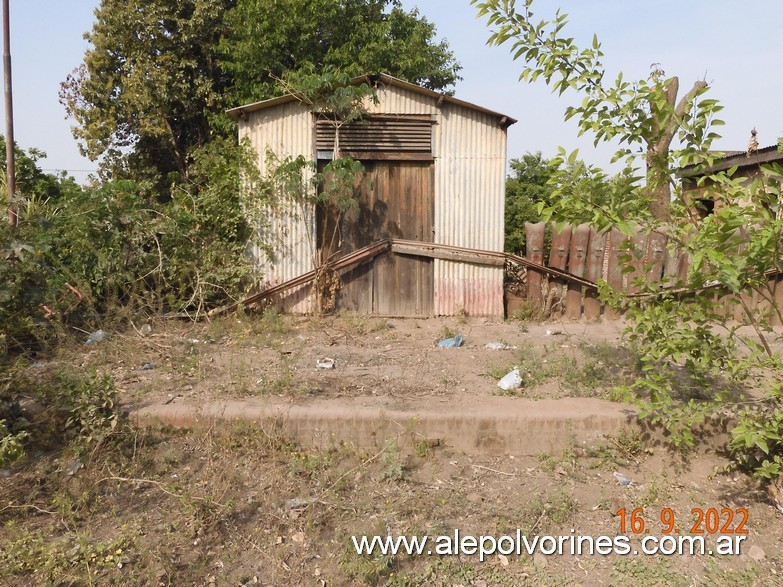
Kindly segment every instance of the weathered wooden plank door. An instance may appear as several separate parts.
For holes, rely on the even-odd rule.
[[[434,194],[432,168],[429,162],[398,162],[377,162],[373,164],[376,173],[384,177],[386,184],[382,188],[379,181],[373,191],[377,201],[385,201],[385,216],[380,228],[380,238],[396,238],[428,242],[433,242]],[[378,258],[375,265],[373,311],[381,315],[430,316],[434,308],[434,259],[388,253]]]
[[[434,195],[431,163],[424,161],[363,161],[365,172],[358,185],[360,191],[358,206],[347,213],[342,224],[340,253],[346,254],[384,238],[394,238],[433,242]],[[434,297],[434,267],[432,259],[387,253],[375,259],[374,263],[359,266],[341,275],[343,284],[338,307],[368,313],[405,316],[427,316],[432,314]],[[336,211],[325,205],[319,218],[319,238],[328,234],[330,227],[334,228]],[[322,250],[326,249],[326,241],[319,240]]]

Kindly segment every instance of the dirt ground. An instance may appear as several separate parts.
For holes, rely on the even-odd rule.
[[[611,363],[621,359],[614,356],[621,336],[619,323],[585,325],[527,324],[479,319],[385,319],[346,314],[334,319],[284,317],[273,314],[263,319],[228,319],[205,326],[158,329],[131,353],[120,344],[116,356],[102,349],[94,354],[107,358],[102,366],[110,371],[132,405],[139,407],[162,401],[174,403],[194,397],[203,402],[211,399],[274,396],[302,404],[315,399],[341,400],[354,399],[353,403],[394,405],[420,399],[455,402],[498,393],[497,380],[515,366],[519,366],[526,384],[523,396],[538,399],[579,396],[604,398],[606,390],[592,381],[583,386],[581,368],[587,346],[601,360]],[[459,349],[436,347],[436,342],[461,334],[465,344]],[[318,360],[333,359],[335,369],[317,369]],[[493,351],[484,347],[495,342],[510,348]],[[139,369],[150,362],[156,368],[145,371]],[[87,364],[101,359],[87,356]]]
[[[554,454],[492,456],[458,451],[416,433],[415,422],[372,452],[348,444],[320,451],[291,443],[275,420],[256,422],[226,422],[191,430],[123,425],[112,440],[94,450],[72,445],[54,453],[34,454],[0,476],[0,585],[433,585],[475,587],[494,585],[783,585],[782,516],[755,482],[730,470],[718,442],[706,442],[687,459],[629,427],[588,446],[573,442]],[[621,345],[620,324],[541,324],[474,319],[384,320],[348,314],[324,319],[287,317],[268,312],[264,317],[230,317],[207,324],[156,323],[145,337],[132,330],[111,335],[96,346],[79,345],[55,357],[41,358],[29,368],[44,371],[65,363],[113,375],[125,410],[215,399],[269,398],[304,405],[317,401],[383,407],[472,405],[504,393],[518,399],[595,398],[617,402],[628,398],[618,386],[633,377],[633,356]],[[700,530],[695,509],[716,508],[724,523],[729,509],[735,519],[723,529],[735,531],[746,507],[748,533],[739,555],[651,556],[550,555],[460,556],[357,555],[351,535],[486,535],[619,536],[621,507],[629,530],[631,511],[637,508],[652,536],[663,536],[664,523],[671,514],[683,536]],[[497,380],[515,365],[523,377],[523,388],[507,393],[497,388]],[[435,342],[460,333],[465,339],[462,348],[436,348]],[[316,369],[317,360],[333,358],[335,369]],[[491,350],[484,346],[494,341],[514,348]],[[722,532],[705,535],[711,549]],[[629,531],[632,547],[639,548],[639,536]]]

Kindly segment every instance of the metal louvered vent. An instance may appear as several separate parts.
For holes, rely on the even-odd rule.
[[[340,129],[340,139],[339,144],[341,154],[357,159],[408,160],[432,160],[432,133],[433,117],[426,115],[373,115],[362,120],[344,125]],[[335,127],[332,121],[322,119],[316,121],[316,142],[319,159],[331,159],[334,147]]]

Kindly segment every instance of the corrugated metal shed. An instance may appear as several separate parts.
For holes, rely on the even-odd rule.
[[[268,211],[268,225],[260,227],[262,242],[269,243],[275,255],[271,258],[264,250],[256,249],[251,252],[264,276],[263,285],[270,286],[287,281],[312,269],[313,265],[315,222],[315,211],[310,207],[305,209],[295,207]],[[270,150],[280,159],[290,156],[295,157],[301,154],[314,158],[315,150],[315,139],[312,124],[312,114],[297,101],[286,101],[278,107],[259,110],[239,125],[240,140],[247,137],[258,156],[258,165],[263,174],[267,169],[267,154]],[[313,309],[309,285],[292,292],[285,302],[286,310],[297,313],[310,313]]]
[[[516,120],[496,112],[384,75],[376,75],[356,80],[373,82],[377,91],[378,103],[368,103],[368,112],[379,115],[426,115],[432,119],[432,138],[431,183],[434,199],[431,240],[437,243],[494,251],[503,251],[504,221],[504,195],[506,160],[506,128]],[[316,156],[315,118],[291,95],[234,109],[229,112],[239,121],[240,137],[249,137],[259,156],[259,165],[264,170],[266,150],[272,150],[278,157],[303,155],[314,160]],[[503,269],[434,259],[434,292],[430,311],[436,315],[453,315],[463,312],[473,315],[503,316]],[[297,213],[295,218],[276,215],[270,223],[268,236],[275,252],[275,258],[269,258],[261,251],[256,251],[260,267],[270,284],[279,283],[312,269],[316,229],[313,210]],[[308,312],[313,309],[308,290],[302,290],[285,302],[287,311]]]

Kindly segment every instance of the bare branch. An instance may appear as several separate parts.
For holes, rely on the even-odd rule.
[[[680,100],[674,108],[673,116],[669,116],[667,126],[656,147],[656,151],[659,152],[668,149],[678,128],[680,127],[681,119],[692,104],[695,97],[702,90],[707,87],[707,83],[702,80],[698,80],[693,86]],[[677,82],[674,86],[674,91],[672,95],[671,88],[667,86],[664,91],[670,105],[674,106],[674,103],[679,85],[676,77],[673,80]]]

